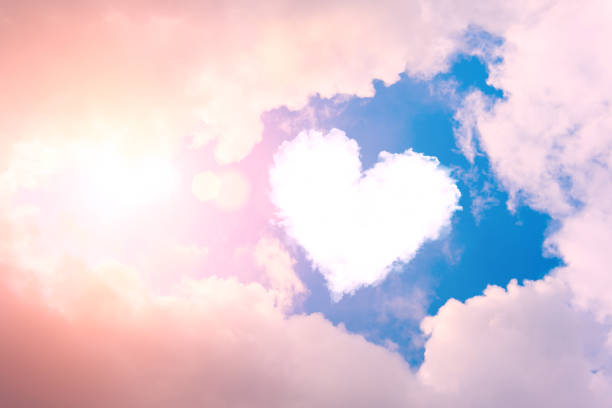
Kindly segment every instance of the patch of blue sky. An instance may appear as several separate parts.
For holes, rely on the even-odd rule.
[[[450,298],[463,300],[479,294],[489,285],[507,285],[511,279],[539,279],[561,263],[559,259],[543,255],[543,241],[552,225],[550,217],[521,205],[512,212],[506,206],[508,197],[496,180],[486,156],[477,154],[474,163],[469,163],[456,146],[453,130],[456,125],[454,117],[457,98],[476,89],[494,98],[503,98],[503,92],[487,84],[488,71],[482,57],[458,54],[448,72],[427,81],[416,80],[404,75],[394,84],[387,86],[380,81],[374,81],[375,96],[371,98],[350,98],[338,97],[327,99],[315,96],[306,108],[298,112],[290,112],[284,108],[268,113],[264,118],[267,127],[293,132],[306,128],[342,129],[361,146],[362,163],[366,169],[374,165],[381,150],[397,153],[410,149],[438,158],[441,164],[450,169],[462,194],[460,204],[463,209],[454,215],[451,228],[438,240],[426,243],[409,263],[400,266],[378,286],[361,289],[336,303],[332,302],[322,276],[313,269],[303,253],[298,255],[297,271],[311,292],[303,306],[305,312],[320,312],[336,324],[342,324],[350,331],[363,334],[371,341],[397,349],[411,364],[418,365],[422,359],[422,340],[418,327],[420,319],[426,314],[434,314]],[[454,92],[442,89],[452,83]]]
[[[480,60],[490,65],[500,63],[502,59],[498,51],[504,43],[504,39],[501,37],[490,33],[480,27],[472,24],[465,32],[463,36],[464,54],[477,55]],[[459,71],[457,71],[458,75],[463,74]],[[469,77],[462,77],[463,80]]]

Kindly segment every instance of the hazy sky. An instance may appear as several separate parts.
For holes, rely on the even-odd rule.
[[[612,405],[612,121],[612,3],[602,0],[446,1],[235,1],[0,1],[0,405],[10,407],[435,407],[608,407]]]

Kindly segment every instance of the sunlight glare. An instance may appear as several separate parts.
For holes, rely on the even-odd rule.
[[[140,156],[136,157],[123,154],[114,149],[104,148],[100,149],[90,149],[85,153],[80,155],[81,159],[82,192],[90,205],[94,206],[98,212],[111,213],[123,212],[133,209],[154,204],[168,198],[173,193],[177,186],[179,177],[176,170],[168,158],[160,156]]]

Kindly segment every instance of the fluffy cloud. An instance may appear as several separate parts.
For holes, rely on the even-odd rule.
[[[292,273],[281,273],[293,262],[274,239],[260,242],[255,257],[272,287],[217,278],[187,281],[172,296],[155,295],[132,269],[116,264],[93,269],[75,261],[61,263],[57,271],[46,266],[44,279],[11,265],[27,260],[37,268],[42,248],[58,253],[65,243],[49,229],[50,240],[37,240],[45,224],[30,224],[40,210],[31,206],[11,207],[2,202],[1,226],[0,319],[2,323],[0,401],[7,406],[234,406],[498,406],[509,405],[609,406],[609,351],[601,343],[602,334],[590,315],[574,309],[572,301],[596,311],[602,322],[612,313],[609,266],[611,127],[610,103],[609,1],[595,0],[579,4],[569,1],[479,2],[472,1],[384,2],[373,8],[370,2],[269,2],[254,9],[250,2],[148,2],[51,2],[3,2],[0,6],[0,90],[0,159],[2,192],[35,186],[59,165],[52,147],[63,150],[65,140],[94,141],[116,140],[126,152],[145,150],[166,151],[178,139],[193,135],[195,145],[214,141],[217,161],[228,162],[242,159],[261,136],[260,112],[282,104],[299,107],[312,92],[370,94],[373,76],[391,82],[401,70],[424,77],[444,69],[447,56],[457,50],[458,36],[471,22],[505,38],[501,63],[492,67],[492,84],[505,90],[507,98],[490,109],[486,101],[472,100],[462,120],[477,128],[481,144],[507,189],[534,207],[554,214],[563,224],[548,242],[569,264],[555,273],[558,280],[492,290],[463,304],[452,300],[422,326],[429,335],[425,361],[415,380],[401,357],[330,324],[320,315],[286,317],[283,313],[288,297],[303,290]],[[362,179],[357,146],[338,136],[338,149],[345,152],[346,180],[360,180],[358,191],[375,188],[404,164],[436,165],[418,154],[388,155]],[[299,189],[318,191],[314,186],[285,184],[316,209],[325,205]],[[380,262],[382,270],[406,248]],[[315,172],[328,161],[306,163]],[[361,284],[349,281],[337,283],[342,289]],[[469,151],[469,135],[465,134],[461,144]],[[343,192],[333,188],[325,199]],[[123,228],[120,238],[132,240]],[[381,276],[360,276],[370,282]],[[340,213],[345,221],[354,213]],[[50,222],[60,217],[39,217]]]
[[[422,324],[427,338],[424,364],[415,373],[399,355],[333,325],[319,314],[286,316],[293,300],[305,290],[292,268],[294,261],[276,238],[262,238],[253,249],[254,266],[263,269],[268,287],[255,283],[241,283],[233,278],[184,279],[172,292],[161,295],[150,289],[141,272],[114,262],[93,268],[76,259],[67,259],[40,275],[17,269],[18,260],[12,261],[10,245],[26,245],[35,231],[28,227],[29,211],[24,210],[2,224],[3,264],[0,275],[0,317],[5,331],[0,341],[0,357],[3,362],[0,402],[8,406],[162,407],[166,406],[275,407],[325,406],[445,407],[514,406],[538,407],[543,405],[603,407],[610,398],[610,345],[606,343],[606,331],[592,316],[572,306],[572,294],[560,280],[549,279],[522,287],[512,282],[507,291],[493,286],[482,295],[462,303],[452,300]]]
[[[270,171],[271,197],[274,204],[278,207],[280,222],[289,234],[306,250],[314,265],[323,273],[333,294],[337,298],[362,286],[377,283],[387,275],[395,261],[407,262],[412,258],[424,241],[437,238],[443,228],[448,226],[453,212],[458,209],[459,191],[446,169],[440,167],[436,158],[425,156],[409,150],[402,154],[380,153],[379,161],[373,168],[363,171],[359,157],[359,146],[341,131],[335,129],[326,134],[315,131],[301,133],[293,141],[283,142],[274,158],[274,165]]]
[[[0,385],[0,404],[4,406],[175,407],[254,407],[349,406],[366,407],[379,404],[389,407],[400,407],[410,403],[414,379],[407,365],[401,357],[331,324],[320,315],[299,315],[288,317],[275,304],[277,297],[276,287],[269,290],[258,284],[243,284],[234,279],[211,278],[199,280],[186,280],[173,295],[159,296],[146,289],[135,273],[122,265],[109,265],[95,271],[73,260],[62,264],[54,273],[55,280],[44,283],[44,293],[31,281],[17,289],[7,286],[8,275],[24,275],[3,268],[0,277],[0,319],[3,323],[3,335],[0,339],[0,357],[3,363]],[[293,276],[286,257],[275,241],[265,241],[259,247],[257,256],[277,281],[283,272]],[[374,379],[371,372],[380,373]]]
[[[177,139],[190,136],[198,146],[216,140],[215,157],[223,163],[241,160],[261,137],[260,113],[282,104],[296,107],[303,105],[310,94],[317,92],[329,96],[338,93],[372,94],[371,78],[393,81],[408,63],[415,72],[430,73],[441,69],[454,41],[449,34],[463,28],[464,22],[458,22],[451,27],[434,29],[423,17],[419,2],[389,2],[386,7],[372,9],[369,4],[338,2],[307,4],[284,1],[267,2],[266,6],[254,8],[250,2],[182,1],[169,5],[159,2],[122,1],[69,3],[53,1],[23,3],[3,2],[0,6],[0,40],[3,99],[0,103],[0,131],[14,139],[36,140],[95,139],[117,139],[127,148],[165,149]],[[409,27],[419,27],[420,37],[407,35]]]
[[[243,284],[234,279],[210,278],[184,281],[174,294],[162,296],[151,293],[130,269],[116,264],[93,270],[74,260],[63,263],[54,273],[56,280],[46,282],[44,292],[32,281],[17,288],[6,283],[25,274],[2,268],[0,291],[0,314],[5,330],[0,342],[0,356],[3,362],[0,403],[8,406],[179,407],[294,407],[311,406],[334,407],[450,407],[522,406],[603,407],[610,398],[609,363],[605,358],[605,334],[591,316],[571,307],[569,291],[557,280],[529,283],[522,287],[513,282],[506,290],[490,286],[483,295],[461,303],[451,299],[438,314],[423,321],[423,328],[428,337],[424,365],[414,373],[397,354],[331,324],[319,314],[286,316],[278,305],[278,289],[287,288],[286,282],[296,283],[288,256],[275,240],[263,239],[256,252],[273,280],[281,280],[280,286],[267,289],[259,284]]]
[[[284,309],[291,307],[294,300],[298,295],[304,295],[307,291],[305,287],[297,275],[293,270],[293,265],[295,262],[284,248],[279,240],[274,238],[265,237],[259,240],[254,250],[255,264],[265,270],[267,281],[271,287],[277,294],[277,306]]]
[[[197,147],[214,141],[216,158],[225,164],[243,158],[260,139],[262,127],[259,117],[263,111],[282,105],[300,108],[314,92],[328,97],[338,93],[372,95],[372,78],[393,82],[403,70],[418,76],[429,76],[446,69],[448,57],[461,45],[461,34],[473,21],[486,26],[504,27],[537,11],[538,3],[524,2],[508,5],[485,2],[475,5],[473,1],[450,2],[384,1],[374,8],[369,2],[340,1],[304,3],[286,0],[274,0],[256,8],[248,1],[230,2],[181,0],[170,5],[163,2],[120,1],[67,3],[59,0],[46,1],[4,2],[0,5],[0,69],[3,73],[0,83],[4,96],[0,102],[0,119],[3,142],[16,140],[116,139],[126,149],[147,149],[166,150],[175,140],[190,136]],[[6,156],[5,144],[0,155]]]
[[[501,348],[495,356],[478,342],[478,353],[509,372],[505,373],[486,372],[479,380],[508,384],[503,390],[496,384],[488,388],[496,390],[487,398],[494,399],[517,383],[512,380],[538,372],[556,382],[563,376],[572,374],[575,378],[563,380],[567,385],[561,389],[556,386],[544,384],[541,393],[523,396],[521,405],[538,404],[539,399],[559,398],[554,406],[608,406],[610,399],[610,345],[601,343],[610,326],[600,326],[598,334],[593,331],[593,315],[601,322],[608,322],[612,311],[612,287],[609,254],[612,219],[609,203],[612,199],[612,111],[609,101],[612,84],[611,66],[612,56],[605,42],[612,34],[608,19],[612,10],[609,2],[595,0],[579,5],[570,1],[549,2],[547,10],[528,24],[511,24],[508,28],[492,27],[493,32],[504,36],[504,43],[497,51],[501,59],[491,66],[490,84],[504,90],[506,98],[493,103],[477,92],[469,96],[457,118],[465,125],[456,135],[467,157],[473,157],[474,149],[471,138],[477,137],[480,146],[489,157],[497,175],[511,195],[510,208],[521,201],[552,215],[558,222],[556,230],[547,240],[545,248],[563,258],[566,265],[554,271],[552,280],[566,287],[563,304],[554,307],[557,311],[567,310],[572,303],[583,310],[561,319],[542,316],[542,327],[526,328],[528,315],[537,318],[539,312],[525,310],[522,322],[496,317],[494,304],[487,312],[485,299],[467,301],[467,305],[447,305],[432,321],[447,315],[447,330],[461,336],[454,323],[467,324],[460,315],[450,316],[450,310],[458,311],[479,304],[483,313],[491,313],[490,322],[501,321],[498,338],[488,338]],[[544,302],[552,297],[545,281],[531,285],[534,297],[528,301],[517,288],[509,290],[510,297],[527,305],[533,302]],[[434,330],[426,353],[435,353],[435,348],[464,355],[477,352],[470,346],[457,350],[455,344],[443,343],[443,332],[436,342]],[[508,348],[523,349],[519,354],[530,356],[528,361],[518,359],[514,377],[496,378],[510,374],[514,364],[503,356]],[[423,372],[449,370],[441,359],[428,368],[428,361],[422,368]],[[581,349],[599,355],[596,363],[592,357],[582,360]],[[457,388],[465,391],[472,379],[468,377],[457,383]],[[557,340],[547,336],[558,330]],[[473,333],[480,333],[483,328],[473,327]]]
[[[509,284],[507,290],[493,286],[486,289],[483,295],[468,299],[464,304],[452,299],[441,308],[436,316],[426,318],[421,326],[428,337],[425,347],[425,360],[418,373],[420,380],[434,389],[443,406],[470,407],[539,407],[544,406],[567,407],[606,407],[612,397],[610,362],[605,328],[597,324],[593,316],[571,305],[572,292],[559,279],[547,278],[542,281],[530,282],[521,287],[514,281]]]
[[[608,232],[612,226],[609,206],[612,188],[612,108],[610,104],[610,93],[612,89],[612,55],[605,41],[612,35],[609,17],[612,10],[609,2],[595,0],[579,5],[571,1],[551,2],[545,12],[527,24],[512,24],[506,28],[492,27],[493,31],[504,36],[504,43],[497,51],[502,61],[491,66],[491,84],[504,90],[507,97],[492,104],[477,92],[465,100],[463,112],[457,116],[466,127],[457,136],[468,157],[473,155],[469,129],[476,129],[479,144],[490,159],[498,177],[511,195],[511,206],[521,200],[535,208],[552,214],[560,223],[560,230],[548,239],[548,246],[565,260],[568,266],[556,272],[569,281],[581,305],[596,308],[600,314],[612,314],[612,287],[609,283]]]
[[[569,1],[559,1],[530,25],[515,25],[503,32],[505,43],[498,51],[503,58],[502,62],[491,66],[491,84],[504,90],[508,97],[491,108],[473,95],[468,99],[468,109],[472,114],[459,119],[478,128],[482,146],[491,159],[500,178],[511,193],[520,194],[534,207],[560,216],[569,214],[575,202],[591,202],[597,192],[588,186],[600,183],[611,157],[612,111],[608,102],[612,79],[610,72],[611,55],[604,43],[611,33],[607,17],[610,12],[610,3],[603,1],[592,1],[580,7]],[[588,38],[590,46],[584,46]]]

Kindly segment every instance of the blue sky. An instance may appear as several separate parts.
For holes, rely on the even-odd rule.
[[[612,404],[612,73],[612,3],[608,0],[494,0],[266,1],[180,0],[171,1],[0,1],[0,324],[0,407],[58,407],[399,408],[609,408]]]
[[[379,152],[401,153],[409,148],[427,155],[437,157],[442,165],[450,169],[461,192],[460,205],[463,209],[454,214],[451,225],[438,240],[427,242],[412,260],[375,287],[365,287],[337,302],[331,301],[328,289],[322,276],[314,270],[302,251],[298,251],[297,271],[311,292],[300,311],[322,313],[332,322],[345,325],[348,330],[362,334],[372,341],[383,345],[388,339],[397,344],[404,357],[414,365],[421,364],[423,350],[418,326],[422,315],[409,313],[398,316],[386,311],[384,304],[390,299],[403,299],[408,304],[415,303],[415,313],[421,310],[433,316],[450,297],[462,301],[482,293],[487,285],[506,286],[512,278],[519,281],[540,279],[563,261],[551,254],[544,254],[543,242],[554,226],[551,217],[521,204],[511,212],[507,206],[508,195],[495,179],[488,158],[480,153],[471,164],[457,147],[454,134],[456,103],[464,95],[476,89],[496,99],[503,98],[503,92],[487,84],[488,71],[485,63],[474,55],[457,54],[448,73],[438,75],[430,80],[418,80],[402,74],[400,80],[388,86],[378,79],[373,82],[376,92],[373,98],[312,97],[308,106],[302,112],[288,112],[285,108],[264,115],[267,131],[275,133],[275,118],[285,125],[286,117],[294,118],[292,127],[299,128],[304,120],[320,129],[340,128],[359,143],[363,168],[367,169],[376,163]],[[455,94],[451,97],[440,90],[449,83],[453,84]],[[474,197],[482,197],[483,207],[474,208]],[[478,37],[488,38],[486,33],[478,32]]]

